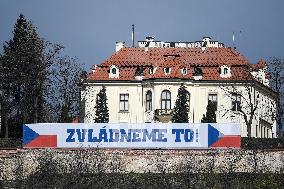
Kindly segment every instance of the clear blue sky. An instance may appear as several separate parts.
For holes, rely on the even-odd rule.
[[[232,46],[232,33],[235,32],[237,49],[248,58],[250,62],[255,63],[261,58],[267,59],[272,56],[284,58],[284,0],[278,0],[170,0],[71,0],[0,0],[0,43],[2,44],[6,41],[11,38],[13,27],[19,14],[22,13],[37,26],[41,36],[53,43],[60,43],[66,47],[64,53],[70,56],[78,58],[80,62],[84,64],[87,71],[94,64],[98,64],[112,54],[115,50],[115,41],[126,41],[127,45],[130,46],[131,40],[131,25],[135,23],[136,35],[136,40],[143,40],[145,36],[149,35],[154,36],[159,40],[166,41],[194,41],[199,40],[204,36],[210,36],[215,40],[223,42],[228,46]],[[242,31],[241,37],[238,31]]]

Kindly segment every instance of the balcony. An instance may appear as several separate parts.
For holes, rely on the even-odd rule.
[[[166,123],[170,122],[172,120],[173,114],[173,109],[156,109],[154,112],[154,120],[159,122]]]
[[[155,111],[155,115],[171,115],[173,113],[173,109],[156,109]]]

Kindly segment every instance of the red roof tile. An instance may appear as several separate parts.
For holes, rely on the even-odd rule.
[[[257,70],[262,69],[266,67],[267,65],[267,63],[262,59],[260,60],[259,60],[257,64],[252,64],[251,67],[253,71],[259,71]]]
[[[135,72],[138,67],[144,67],[144,79],[157,78],[180,78],[193,79],[194,67],[201,67],[203,74],[203,80],[230,80],[235,79],[242,80],[240,79],[246,80],[251,76],[248,68],[252,67],[245,57],[232,48],[223,47],[221,48],[206,48],[203,52],[201,48],[150,48],[146,52],[144,48],[123,48],[119,51],[115,53],[101,64],[97,65],[94,71],[88,75],[88,80],[135,80]],[[220,75],[219,70],[222,65],[228,65],[231,69],[232,76],[229,78],[221,78]],[[119,78],[109,78],[109,70],[111,65],[116,65],[119,69]],[[170,74],[165,74],[163,69],[166,67],[172,68]],[[183,75],[181,71],[182,68],[187,68],[187,74]],[[155,73],[150,74],[150,69],[154,68],[156,69]]]

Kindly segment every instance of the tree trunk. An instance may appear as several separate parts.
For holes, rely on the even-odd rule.
[[[9,116],[7,115],[8,113],[6,105],[3,99],[0,99],[1,100],[0,105],[0,115],[1,113],[0,118],[1,118],[0,121],[1,130],[2,130],[2,126],[6,127],[5,128],[5,133],[4,137],[7,138],[9,137],[9,131],[7,117]]]
[[[251,124],[249,127],[247,124],[247,131],[248,137],[251,137]]]
[[[7,118],[5,115],[4,117],[5,131],[5,138],[9,138],[8,125]]]
[[[34,104],[34,111],[35,109],[34,117],[34,121],[32,122],[37,123],[38,121],[38,96],[36,96]]]

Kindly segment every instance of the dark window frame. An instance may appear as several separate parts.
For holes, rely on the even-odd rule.
[[[164,70],[164,72],[166,75],[171,73],[171,68],[169,67],[165,67]]]
[[[209,93],[208,96],[208,104],[210,100],[212,102],[214,106],[214,110],[217,111],[218,107],[218,94],[214,93]],[[216,96],[216,100],[210,99],[210,97],[213,97],[211,96]]]
[[[152,91],[150,90],[148,90],[146,94],[146,112],[152,111]]]
[[[163,90],[161,94],[161,109],[171,109],[171,92],[168,90]],[[163,98],[163,93],[165,93],[166,97],[167,98]],[[164,103],[164,108],[163,105],[163,101]]]
[[[233,93],[232,96],[232,106],[231,110],[234,111],[240,111],[241,107],[241,94],[235,93]]]
[[[117,74],[117,68],[113,67],[111,70],[111,72],[114,76],[115,75]]]
[[[129,110],[129,94],[127,93],[121,93],[119,97],[119,108],[120,112],[128,112]],[[123,108],[120,107],[122,107],[121,104],[121,103],[123,104]],[[127,100],[126,98],[127,96]],[[126,105],[127,103],[127,107]]]
[[[182,73],[183,75],[187,75],[187,68],[183,67],[185,68],[182,68]]]
[[[223,69],[223,73],[224,75],[228,74],[229,71],[227,67],[224,67]]]

